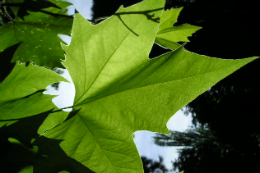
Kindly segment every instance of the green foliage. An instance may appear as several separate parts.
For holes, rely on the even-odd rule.
[[[178,16],[181,11],[184,8],[179,8],[177,9],[172,9],[164,11],[161,17],[159,29],[157,34],[155,42],[162,46],[166,48],[170,48],[170,49],[174,50],[180,47],[180,45],[176,42],[188,42],[190,41],[186,38],[188,37],[198,30],[202,28],[200,27],[194,26],[186,24],[172,27],[177,21]]]
[[[45,66],[53,69],[55,67],[62,67],[59,59],[64,59],[63,52],[59,44],[62,40],[58,36],[58,34],[64,34],[69,35],[72,23],[72,17],[50,12],[58,12],[55,10],[50,10],[50,7],[45,10],[46,11],[41,10],[41,12],[30,12],[25,17],[24,14],[18,15],[19,11],[28,10],[22,8],[18,10],[15,14],[17,15],[15,19],[4,25],[0,29],[1,40],[0,41],[0,52],[9,47],[20,42],[21,43],[13,56],[12,62],[20,61],[23,62],[28,62],[32,61],[38,65]],[[22,7],[28,7],[25,5],[31,5],[29,9],[35,7],[26,1],[24,2],[25,6]],[[65,7],[70,4],[64,5],[62,3],[62,7]],[[35,4],[36,6],[40,4]]]
[[[166,124],[170,117],[185,105],[219,81],[244,65],[256,59],[255,57],[239,60],[226,60],[208,57],[189,52],[181,45],[176,42],[188,41],[187,37],[201,28],[189,25],[173,26],[181,9],[163,11],[165,0],[146,0],[128,8],[121,7],[113,16],[97,25],[91,24],[79,14],[75,15],[72,32],[72,40],[70,45],[62,45],[66,55],[66,60],[62,62],[71,75],[76,91],[72,112],[68,114],[56,108],[51,101],[53,97],[42,93],[46,86],[56,82],[65,80],[57,74],[45,68],[36,66],[32,62],[28,65],[17,63],[10,74],[0,84],[0,125],[1,139],[0,146],[4,153],[0,158],[1,164],[5,164],[1,171],[10,170],[25,172],[57,172],[61,171],[74,172],[101,172],[112,173],[116,172],[139,173],[143,172],[141,160],[133,140],[133,132],[140,130],[147,130],[162,133],[169,133]],[[29,12],[23,19],[18,17],[13,21],[0,27],[0,36],[6,41],[1,40],[1,47],[2,51],[18,42],[23,41],[16,50],[12,60],[25,62],[32,61],[36,64],[47,66],[51,68],[59,66],[60,60],[64,53],[58,46],[58,33],[68,33],[70,18],[58,15],[46,17],[45,13],[41,10],[37,12]],[[151,60],[148,56],[155,41],[159,45],[174,50]],[[24,35],[31,35],[38,32],[32,39]],[[40,51],[35,48],[40,45],[44,48]],[[35,25],[35,21],[46,21],[40,24]],[[9,27],[15,28],[16,32],[6,29]],[[54,7],[47,8],[52,12]],[[65,24],[64,28],[59,24]],[[8,167],[11,162],[12,168]]]
[[[54,106],[51,101],[54,96],[46,95],[42,94],[41,90],[43,90],[51,83],[59,81],[67,81],[67,80],[55,73],[45,68],[35,66],[30,63],[27,67],[25,64],[21,64],[17,63],[10,74],[5,79],[0,85],[0,96],[1,94],[0,102],[0,119],[3,120],[12,119],[16,119],[31,116],[40,113],[44,112],[53,108]]]

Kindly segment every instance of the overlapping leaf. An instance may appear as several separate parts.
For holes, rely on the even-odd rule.
[[[241,60],[223,60],[199,55],[189,52],[182,47],[173,52],[168,53],[152,60],[147,57],[157,35],[159,24],[159,19],[163,10],[164,0],[146,0],[138,4],[125,9],[121,7],[116,14],[107,20],[95,26],[91,24],[80,15],[76,14],[73,26],[72,41],[69,46],[63,46],[66,53],[66,60],[64,64],[69,71],[76,88],[76,94],[74,102],[74,107],[77,111],[74,116],[59,126],[47,132],[46,137],[65,140],[60,145],[67,155],[75,159],[96,172],[117,173],[143,173],[142,164],[133,140],[133,132],[140,130],[148,130],[163,133],[168,133],[166,126],[168,119],[183,106],[223,78],[239,68],[255,59],[255,57]]]
[[[177,43],[180,42],[189,42],[188,37],[190,36],[198,30],[202,28],[200,27],[186,24],[172,27],[177,21],[179,14],[183,8],[179,8],[177,9],[172,9],[164,11],[161,17],[160,24],[157,36],[155,42],[162,46],[166,48],[170,48],[170,49],[174,50],[180,47],[181,46]]]
[[[4,120],[21,118],[34,115],[51,109],[55,107],[51,101],[54,96],[47,95],[43,95],[40,91],[45,89],[49,85],[55,82],[62,81],[67,81],[65,79],[54,72],[45,68],[39,67],[32,64],[27,65],[25,64],[19,64],[18,62],[12,71],[2,83],[0,83],[0,120]]]
[[[59,145],[60,141],[52,140],[41,137],[40,139],[37,132],[42,133],[46,130],[54,127],[65,119],[68,113],[60,112],[51,113],[51,110],[55,108],[55,106],[52,102],[53,95],[44,95],[42,92],[47,86],[55,82],[67,80],[65,79],[54,72],[48,69],[30,64],[22,64],[16,63],[16,64],[11,72],[0,85],[0,147],[1,151],[0,162],[0,172],[57,172],[67,170],[71,172],[75,171],[80,172],[91,172],[81,164],[70,158],[60,149]]]
[[[43,65],[51,68],[58,67],[62,67],[60,60],[64,59],[63,52],[59,43],[63,41],[58,37],[58,34],[62,34],[69,35],[71,29],[72,21],[72,17],[64,15],[39,12],[29,12],[30,15],[24,16],[23,20],[22,18],[17,17],[11,22],[7,24],[0,27],[0,38],[1,36],[0,45],[0,52],[9,47],[17,43],[22,42],[14,54],[12,62],[14,62],[18,60],[22,62],[28,62],[32,61],[38,65]]]

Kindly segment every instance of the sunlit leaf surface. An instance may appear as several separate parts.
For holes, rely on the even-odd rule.
[[[143,171],[140,157],[133,141],[133,132],[140,130],[146,130],[163,133],[169,133],[166,124],[170,117],[185,105],[219,81],[239,68],[255,59],[255,57],[241,60],[225,60],[203,56],[189,52],[182,47],[152,60],[148,58],[151,48],[157,35],[165,0],[146,0],[128,8],[121,8],[110,18],[97,25],[93,25],[83,18],[80,14],[76,14],[73,26],[71,45],[63,47],[66,53],[66,59],[63,63],[68,70],[75,85],[76,91],[74,102],[74,116],[55,128],[47,132],[45,136],[49,138],[63,140],[60,145],[67,155],[75,159],[95,172],[117,173],[142,173]],[[169,41],[174,38],[170,34]]]

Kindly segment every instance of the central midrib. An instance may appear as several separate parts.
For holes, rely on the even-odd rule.
[[[75,105],[80,102],[83,97],[87,94],[89,90],[94,84],[104,69],[108,63],[112,58],[113,56],[117,51],[121,45],[132,32],[130,30],[126,36],[125,36],[117,47],[108,59],[104,64],[102,68],[100,70],[98,74],[93,81],[86,90],[84,94],[75,102]],[[140,20],[139,23],[133,28],[135,28],[144,20]],[[86,84],[86,77],[84,83]],[[85,57],[84,60],[85,62]],[[83,51],[84,53],[84,50]]]

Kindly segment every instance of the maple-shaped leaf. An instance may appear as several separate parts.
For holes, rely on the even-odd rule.
[[[12,21],[0,27],[0,38],[1,36],[0,45],[0,52],[9,47],[17,43],[22,42],[16,51],[13,57],[12,62],[20,61],[23,62],[28,62],[32,61],[36,64],[42,66],[46,66],[53,69],[55,67],[63,67],[60,62],[61,59],[64,59],[63,52],[59,43],[63,41],[58,37],[58,34],[63,34],[67,35],[70,33],[72,22],[72,17],[64,15],[56,14],[51,15],[40,12],[29,12],[30,15],[24,17],[24,19],[17,17]]]
[[[55,108],[51,100],[52,100],[54,96],[42,94],[42,91],[49,85],[55,82],[63,81],[67,81],[63,77],[48,69],[30,64],[29,65],[17,63],[11,72],[0,85],[0,120],[16,119],[34,115]]]
[[[177,26],[172,27],[177,21],[179,14],[183,8],[180,8],[176,9],[172,8],[172,9],[164,11],[161,17],[160,24],[157,37],[156,38],[155,42],[160,45],[166,48],[170,48],[170,49],[174,50],[180,47],[181,46],[177,43],[180,42],[189,42],[188,37],[190,36],[198,30],[202,28],[201,27],[193,26],[194,25],[185,24]]]
[[[63,46],[66,53],[66,59],[63,63],[68,70],[75,85],[76,91],[74,102],[74,116],[55,128],[47,132],[45,136],[49,138],[63,140],[60,145],[67,155],[75,159],[97,173],[139,173],[143,172],[141,160],[133,140],[133,132],[140,130],[147,130],[162,133],[169,133],[166,124],[170,117],[185,105],[219,81],[239,68],[255,59],[256,57],[240,60],[225,60],[203,56],[189,52],[182,47],[178,49],[151,60],[148,56],[157,34],[160,25],[159,21],[165,0],[146,0],[128,8],[120,8],[115,15],[97,25],[92,25],[79,14],[75,15],[72,33],[72,40],[70,46]]]

